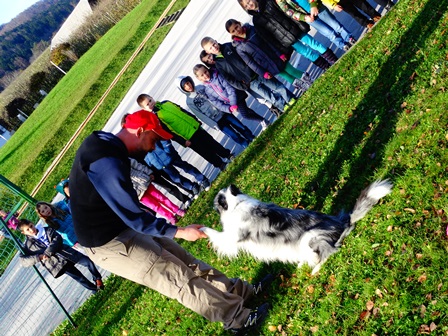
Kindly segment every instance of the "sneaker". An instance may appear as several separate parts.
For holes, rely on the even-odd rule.
[[[264,291],[274,280],[274,276],[272,274],[268,274],[259,282],[255,284],[251,285],[253,286],[253,289],[254,295],[257,295]]]
[[[268,109],[278,118],[282,113],[282,111],[273,105]]]
[[[97,290],[104,289],[104,285],[101,279],[96,279],[95,282],[97,289]]]
[[[296,78],[293,83],[293,86],[297,89],[303,91],[301,92],[305,92],[308,89],[310,85],[307,83],[302,79],[298,79]]]
[[[350,45],[349,44],[345,44],[347,45],[344,45],[343,49],[344,51],[348,51],[350,49]]]
[[[263,131],[265,131],[266,130],[268,126],[265,120],[261,121],[260,123],[262,130]]]
[[[314,82],[314,79],[310,76],[308,72],[304,72],[301,78],[304,82],[311,84]]]
[[[179,216],[182,217],[184,217],[186,213],[185,210],[180,209],[175,213]]]
[[[192,190],[191,190],[194,196],[197,196],[200,192],[200,188],[198,184],[196,182],[193,186]]]
[[[191,199],[188,199],[185,203],[184,201],[183,208],[184,210],[190,207],[191,203],[192,203]]]
[[[219,168],[221,171],[224,171],[226,168],[228,164],[228,163],[223,161]]]
[[[268,312],[269,307],[269,303],[264,303],[264,304],[254,310],[251,311],[246,321],[242,327],[237,329],[236,328],[230,329],[234,334],[238,335],[242,335],[249,331],[250,330],[254,329],[260,326],[262,322],[266,317]]]
[[[206,177],[201,183],[202,187],[205,191],[209,191],[210,189],[210,182]]]
[[[357,42],[357,41],[354,37],[350,37],[348,42],[352,45],[356,44]]]

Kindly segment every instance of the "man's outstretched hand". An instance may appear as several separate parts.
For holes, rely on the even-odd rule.
[[[204,226],[197,224],[192,224],[186,227],[178,227],[178,229],[174,237],[175,238],[180,238],[189,241],[195,241],[202,238],[207,238],[207,235],[203,232],[199,230],[199,229]]]

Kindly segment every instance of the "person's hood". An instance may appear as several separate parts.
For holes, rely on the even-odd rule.
[[[196,92],[194,91],[196,90],[194,81],[193,80],[190,76],[180,76],[175,79],[175,83],[178,89],[183,93],[189,96],[190,95],[194,94],[194,96]],[[181,83],[185,81],[187,81],[191,82],[194,90],[193,92],[188,92],[184,90],[181,84]]]

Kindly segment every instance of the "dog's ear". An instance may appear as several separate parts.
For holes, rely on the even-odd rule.
[[[243,193],[234,185],[232,183],[229,187],[230,191],[233,196],[236,196]]]
[[[224,210],[228,210],[228,206],[227,201],[225,195],[221,194],[220,193],[217,197],[217,205]]]

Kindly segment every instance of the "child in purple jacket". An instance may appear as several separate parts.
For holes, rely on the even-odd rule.
[[[231,113],[240,112],[242,116],[248,119],[260,121],[260,118],[263,122],[265,120],[251,109],[247,105],[245,101],[246,96],[245,96],[243,91],[237,90],[232,86],[215,70],[210,71],[205,65],[201,64],[194,65],[193,72],[197,79],[203,83],[205,88],[205,93],[211,103],[220,110],[225,111],[230,111]],[[267,127],[263,126],[268,122],[260,123],[262,127],[262,131]]]

